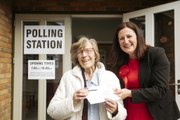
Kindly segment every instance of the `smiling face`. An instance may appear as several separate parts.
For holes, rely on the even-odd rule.
[[[95,67],[95,60],[96,58],[94,50],[92,44],[90,42],[86,42],[84,47],[79,49],[78,52],[78,61],[82,68],[86,69],[84,70],[90,69],[94,69]]]
[[[135,32],[131,29],[127,27],[126,27],[122,29],[121,29],[118,34],[119,43],[120,47],[123,51],[129,55],[129,58],[134,59],[136,58],[136,54],[135,53],[137,45],[137,36]]]

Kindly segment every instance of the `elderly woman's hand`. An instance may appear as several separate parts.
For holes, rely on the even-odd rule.
[[[118,110],[118,106],[117,102],[110,99],[105,99],[105,102],[104,102],[106,110],[112,114],[113,116],[117,114]]]
[[[73,97],[74,104],[80,102],[80,101],[85,99],[88,94],[88,90],[84,88],[83,89],[79,89],[74,92]]]

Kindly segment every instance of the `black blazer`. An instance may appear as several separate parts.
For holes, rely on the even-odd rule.
[[[155,120],[176,120],[180,117],[180,113],[176,103],[173,95],[172,95],[168,85],[168,83],[170,79],[170,64],[163,48],[157,47],[149,47],[144,57],[140,60],[139,65],[139,75],[140,89],[136,90],[132,90],[132,95],[131,99],[133,103],[137,103],[144,102],[147,104],[149,112],[150,112],[154,119]],[[122,87],[121,85],[122,89],[124,85],[123,80],[120,80]]]

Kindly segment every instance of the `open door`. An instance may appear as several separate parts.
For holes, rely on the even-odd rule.
[[[177,103],[179,108],[180,108],[180,54],[177,52],[180,51],[180,47],[177,45],[180,45],[180,34],[178,33],[180,30],[180,1],[176,1],[178,2],[174,2],[162,5],[149,8],[136,11],[124,14],[123,17],[123,21],[130,21],[134,22],[141,28],[145,38],[147,44],[149,44],[153,46],[160,46],[164,48],[169,59],[171,67],[171,71],[170,76],[171,74],[171,80],[169,84],[174,94]]]
[[[52,120],[46,113],[47,106],[55,91],[59,83],[59,81],[63,73],[72,68],[71,63],[69,50],[71,45],[71,20],[70,16],[66,16],[54,14],[15,14],[15,34],[14,65],[14,72],[13,103],[13,120]],[[43,38],[41,33],[45,33],[43,35],[49,36],[48,39],[44,39],[43,41],[53,38],[51,34],[45,34],[51,32],[40,32],[36,34],[41,29],[35,30],[38,28],[44,26],[53,26],[53,28],[63,26],[66,28],[64,32],[65,42],[65,46],[66,50],[64,54],[47,53],[41,53],[39,52],[35,54],[31,50],[29,54],[25,54],[23,45],[25,42],[24,36],[25,27],[30,27],[35,26],[34,28],[33,37],[38,35],[38,39]],[[44,63],[39,61],[52,60],[55,62],[55,78],[48,79],[44,78],[32,79],[28,78],[29,70],[29,64],[28,66],[30,60],[38,60],[39,63]],[[45,66],[39,67],[37,63],[36,66],[31,68],[38,70],[40,70],[33,73],[39,75],[39,71],[43,69],[50,69],[47,67],[43,67]],[[38,44],[40,45],[34,48],[39,48],[39,46],[46,46]],[[48,46],[55,45],[53,44],[49,44]],[[42,49],[45,51],[46,49]],[[50,51],[48,48],[48,52]],[[42,77],[44,76],[41,74]]]

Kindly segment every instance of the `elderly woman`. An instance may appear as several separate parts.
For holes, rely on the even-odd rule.
[[[115,74],[109,71],[105,70],[105,68],[103,64],[99,62],[100,58],[99,52],[96,40],[87,38],[86,36],[82,36],[78,38],[78,41],[73,44],[70,51],[71,53],[71,58],[72,62],[74,65],[73,69],[70,70],[64,73],[62,77],[59,85],[54,96],[50,102],[47,111],[50,116],[55,119],[60,120],[84,120],[85,113],[83,111],[87,99],[86,98],[88,94],[88,92],[87,88],[98,86],[107,87],[105,86],[110,87],[113,89],[120,89],[120,84],[118,79]],[[106,99],[105,98],[105,102],[94,104],[87,103],[87,116],[86,120],[124,120],[126,117],[126,109],[124,108],[122,100],[113,100],[110,98]]]

